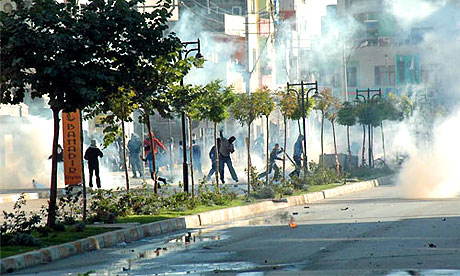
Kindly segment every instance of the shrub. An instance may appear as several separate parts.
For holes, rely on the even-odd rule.
[[[259,199],[263,199],[274,198],[275,196],[275,190],[270,186],[265,186],[253,192],[252,195],[255,198]]]
[[[6,234],[25,233],[29,233],[40,225],[42,221],[42,217],[38,214],[33,214],[31,211],[28,217],[23,209],[22,209],[26,202],[24,195],[25,194],[21,194],[19,198],[15,203],[13,208],[13,212],[9,213],[3,210],[4,221],[0,228],[0,232],[2,236]]]
[[[40,245],[40,240],[30,234],[26,233],[16,232],[18,233],[9,233],[5,235],[2,235],[1,240],[2,247],[3,246],[11,245],[30,246],[36,246]]]
[[[56,215],[56,219],[58,223],[62,223],[66,225],[71,225],[75,224],[79,220],[79,216],[81,216],[83,207],[82,201],[80,200],[82,196],[82,192],[81,190],[77,192],[73,192],[73,187],[68,185],[65,189],[65,196],[60,198],[58,202]]]
[[[92,191],[91,194],[92,195],[91,202],[89,209],[90,214],[88,220],[91,222],[98,222],[111,223],[115,223],[120,211],[118,203],[117,195],[111,190],[107,190],[97,189],[99,190]]]

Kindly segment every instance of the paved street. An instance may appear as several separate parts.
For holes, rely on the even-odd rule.
[[[395,186],[382,186],[372,190],[336,198],[316,204],[296,207],[259,217],[204,229],[192,231],[191,243],[185,243],[184,233],[162,236],[112,248],[73,257],[50,264],[21,271],[21,273],[37,273],[41,275],[61,275],[69,273],[82,273],[93,270],[98,275],[149,275],[214,274],[218,272],[222,274],[235,275],[295,274],[299,275],[314,274],[326,275],[460,275],[460,198],[436,200],[415,200],[402,198]],[[290,228],[288,224],[292,216],[298,228]]]

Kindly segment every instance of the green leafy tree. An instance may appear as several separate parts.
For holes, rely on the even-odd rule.
[[[17,0],[18,9],[8,14],[0,12],[1,38],[1,102],[16,104],[22,102],[26,91],[30,89],[31,98],[48,97],[50,107],[52,111],[54,124],[50,197],[47,223],[48,227],[54,227],[56,218],[57,172],[57,148],[59,137],[59,111],[73,111],[77,109],[83,109],[94,102],[103,101],[103,96],[97,88],[107,83],[111,77],[103,62],[104,58],[95,46],[102,43],[101,37],[89,35],[98,27],[93,21],[87,22],[82,17],[85,11],[73,1],[61,3],[51,0],[40,0],[32,1],[31,7],[26,7],[23,1]]]
[[[287,127],[288,119],[292,119],[296,116],[300,117],[300,109],[297,97],[292,91],[280,91],[277,93],[279,97],[278,106],[280,109],[282,116],[283,114],[284,127],[283,160],[283,169],[282,171],[283,175],[283,179],[285,179],[285,173],[286,155],[285,151],[287,142]]]
[[[342,106],[338,112],[337,117],[337,122],[341,125],[343,125],[347,127],[347,138],[348,160],[348,170],[351,171],[351,162],[352,156],[350,144],[350,127],[355,125],[357,121],[354,105],[353,104],[349,102],[345,102]]]
[[[206,85],[202,88],[203,92],[192,104],[192,110],[190,113],[190,117],[198,121],[207,120],[213,122],[214,128],[214,145],[216,152],[215,169],[216,167],[215,175],[217,188],[219,184],[219,157],[217,143],[217,125],[225,120],[229,117],[229,108],[235,100],[234,90],[232,86],[223,86],[221,80],[216,80]]]
[[[113,143],[120,134],[122,138],[123,162],[123,167],[125,176],[126,188],[129,192],[130,189],[127,165],[126,148],[126,141],[125,122],[129,122],[132,121],[131,116],[132,112],[139,107],[134,101],[135,94],[133,90],[130,90],[119,87],[116,93],[109,95],[106,101],[95,105],[94,107],[88,108],[89,114],[85,117],[90,118],[100,114],[104,115],[102,121],[107,126],[104,130],[104,147],[106,147]]]
[[[320,92],[321,97],[317,100],[314,108],[319,111],[320,111],[321,115],[321,169],[324,170],[324,121],[327,111],[330,107],[331,105],[331,101],[332,93],[331,89],[325,89],[321,91]]]
[[[231,107],[231,112],[234,118],[239,121],[241,125],[247,125],[248,129],[248,136],[246,140],[248,161],[247,168],[248,192],[248,198],[250,194],[251,174],[252,168],[250,154],[251,128],[253,121],[257,118],[261,116],[261,112],[259,108],[256,104],[255,98],[251,95],[243,94],[237,94],[234,104]]]
[[[340,166],[338,158],[337,147],[336,139],[335,126],[335,122],[338,116],[338,113],[342,105],[339,99],[331,95],[326,98],[329,102],[329,107],[326,111],[325,117],[331,122],[333,135],[334,149],[335,158],[336,170],[337,174],[340,174]]]
[[[269,117],[271,113],[275,107],[275,103],[273,98],[271,94],[271,90],[265,86],[257,90],[252,94],[252,98],[254,106],[258,108],[257,113],[261,116],[265,116],[266,120],[266,129],[267,133],[266,142],[266,184],[268,187],[269,181],[269,173],[268,175],[269,169]]]

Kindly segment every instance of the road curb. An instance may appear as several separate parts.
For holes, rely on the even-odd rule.
[[[71,242],[13,256],[6,258],[0,260],[1,266],[1,273],[9,273],[21,269],[41,264],[46,264],[51,262],[78,254],[103,248],[115,246],[121,243],[127,243],[142,239],[147,237],[170,233],[175,231],[193,228],[246,217],[257,214],[298,205],[310,204],[345,194],[356,192],[387,184],[393,180],[393,176],[388,176],[377,179],[361,182],[352,183],[327,190],[288,197],[286,202],[274,202],[270,200],[264,201],[249,205],[228,208],[210,211],[198,214],[175,218],[141,225],[105,233]]]

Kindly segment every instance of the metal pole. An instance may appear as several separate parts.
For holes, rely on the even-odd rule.
[[[184,188],[184,192],[189,192],[188,185],[188,173],[187,154],[187,150],[186,131],[185,118],[185,114],[183,111],[181,114],[181,120],[182,136],[183,156],[183,178]],[[183,82],[181,79],[181,86],[183,86]]]
[[[305,96],[304,83],[305,82],[301,81],[301,85],[302,101],[302,112],[303,130],[303,136],[304,134],[303,140],[304,138],[303,155],[304,158],[303,163],[303,170],[307,171],[307,164],[306,145],[306,120],[305,101]],[[308,97],[307,99],[307,104],[308,102]]]

